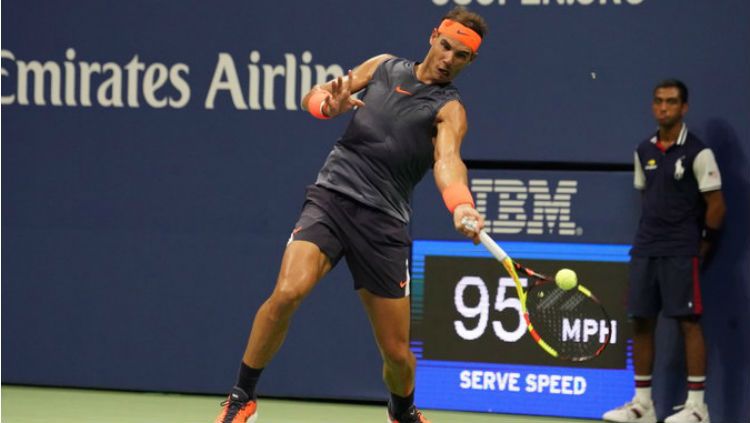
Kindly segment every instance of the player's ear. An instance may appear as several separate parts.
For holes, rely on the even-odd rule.
[[[432,32],[429,39],[429,44],[432,46],[439,35],[437,28],[433,28]]]

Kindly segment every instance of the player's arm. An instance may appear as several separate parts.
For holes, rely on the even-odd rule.
[[[436,185],[453,216],[454,228],[463,234],[472,238],[475,243],[479,243],[479,232],[484,226],[484,220],[474,207],[474,203],[468,185],[467,169],[460,155],[460,147],[467,130],[467,121],[464,107],[460,102],[454,100],[445,104],[438,113],[436,119],[437,133],[434,148],[434,173]],[[466,218],[474,220],[478,223],[474,230],[465,227],[461,221]]]
[[[721,188],[721,177],[718,165],[712,151],[708,148],[704,148],[696,157],[693,163],[693,172],[706,204],[706,211],[704,219],[704,228],[700,250],[701,256],[705,258],[709,253],[723,223],[726,208]]]
[[[646,179],[644,171],[637,151],[634,151],[634,177],[633,182],[636,189],[642,192],[645,190],[646,184]]]
[[[323,119],[331,118],[347,112],[355,106],[361,107],[365,105],[361,100],[355,98],[351,95],[358,92],[366,87],[371,80],[377,67],[384,61],[395,56],[387,54],[381,54],[367,60],[352,70],[345,76],[341,76],[323,84],[314,86],[304,97],[302,101],[302,107],[316,117]]]
[[[701,257],[706,257],[710,251],[721,227],[725,216],[726,208],[722,192],[721,190],[716,190],[703,193],[703,197],[706,203],[706,208],[704,230],[700,250]]]

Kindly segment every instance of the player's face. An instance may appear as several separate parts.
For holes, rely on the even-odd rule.
[[[470,48],[460,42],[433,32],[430,41],[431,47],[425,60],[425,64],[428,71],[436,82],[443,83],[453,80],[461,71],[461,70],[473,60],[474,56]]]
[[[674,87],[667,87],[665,88],[659,88],[655,91],[652,104],[652,111],[659,125],[663,127],[671,127],[682,121],[688,107],[682,100],[678,88]]]

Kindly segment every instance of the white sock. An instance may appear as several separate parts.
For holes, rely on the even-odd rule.
[[[688,376],[688,393],[687,402],[698,404],[704,404],[704,388],[706,377],[704,376]]]
[[[652,404],[651,389],[651,383],[652,375],[635,375],[635,399],[642,404]]]

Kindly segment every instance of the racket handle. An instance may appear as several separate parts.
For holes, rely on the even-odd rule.
[[[481,231],[479,236],[481,242],[485,247],[497,260],[501,262],[505,260],[508,256],[506,252],[484,231]]]
[[[508,256],[506,252],[483,230],[479,234],[480,241],[484,246],[497,260],[501,262],[507,258]],[[472,230],[476,230],[476,220],[464,217],[461,222],[465,227]]]

